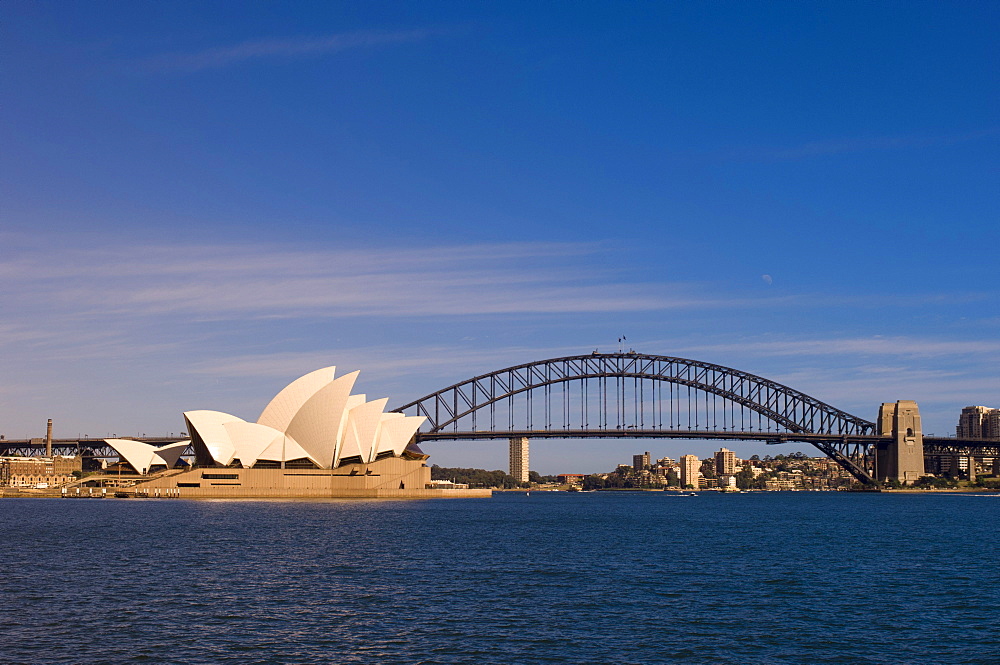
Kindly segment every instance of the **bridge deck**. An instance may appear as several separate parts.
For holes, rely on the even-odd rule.
[[[738,431],[721,432],[698,430],[628,429],[593,430],[582,431],[555,429],[542,430],[516,430],[492,432],[476,431],[444,431],[429,433],[417,432],[417,442],[444,440],[494,440],[521,437],[532,439],[570,439],[574,438],[641,439],[652,438],[762,441],[769,444],[780,444],[796,442],[811,443],[843,443],[864,445],[891,441],[891,437],[872,435],[844,435],[782,432]],[[988,453],[1000,453],[1000,439],[960,439],[952,437],[924,436],[924,446],[937,452],[957,448],[982,450]],[[97,452],[105,452],[111,449],[104,443],[104,439],[54,439],[52,443],[54,454],[76,454],[80,450],[88,449]],[[0,440],[0,455],[40,456],[45,450],[45,443],[35,439]],[[128,437],[153,445],[177,442],[177,437],[154,436],[150,437]],[[100,457],[116,457],[112,450],[109,454],[94,455]]]

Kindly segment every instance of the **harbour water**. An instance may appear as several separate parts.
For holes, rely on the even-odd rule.
[[[689,498],[663,492],[501,493],[490,499],[414,501],[3,500],[0,504],[3,546],[0,552],[0,663],[622,663],[1000,663],[1000,495],[799,493],[705,494]]]

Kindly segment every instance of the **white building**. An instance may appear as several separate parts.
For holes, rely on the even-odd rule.
[[[183,414],[191,439],[158,448],[141,442],[124,439],[106,439],[107,443],[142,475],[154,467],[173,468],[188,445],[193,446],[197,465],[251,468],[283,468],[287,467],[331,469],[350,463],[371,463],[386,456],[400,457],[425,418],[384,411],[387,399],[367,401],[365,395],[350,394],[359,371],[335,378],[335,367],[326,367],[301,377],[279,392],[264,409],[256,424],[222,412],[206,410],[189,411]]]

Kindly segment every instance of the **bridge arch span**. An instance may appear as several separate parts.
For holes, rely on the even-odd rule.
[[[467,379],[399,407],[394,410],[428,418],[417,437],[417,441],[519,437],[552,438],[704,438],[768,441],[772,443],[799,441],[811,443],[862,482],[872,482],[873,453],[877,440],[874,423],[850,414],[785,385],[741,370],[696,360],[631,352],[603,354],[596,353],[556,358],[517,365]]]
[[[590,410],[597,401],[597,421],[606,424],[612,421],[608,405],[609,380],[615,380],[616,427],[626,425],[629,402],[634,414],[639,412],[640,400],[647,400],[662,408],[664,398],[672,410],[680,403],[693,408],[694,416],[705,419],[697,421],[697,429],[708,431],[722,421],[722,431],[734,431],[735,422],[720,415],[719,405],[714,403],[714,417],[687,396],[653,390],[636,392],[636,383],[629,392],[626,381],[665,383],[710,395],[754,412],[775,425],[774,432],[838,435],[868,435],[874,432],[875,425],[789,387],[762,377],[724,366],[682,358],[631,353],[598,354],[594,353],[525,363],[467,379],[408,403],[394,410],[426,416],[428,422],[422,433],[424,439],[443,433],[450,427],[456,430],[461,422],[500,403],[538,390],[575,382],[602,381],[594,400],[584,392],[574,396],[562,395],[561,400],[574,399],[584,417],[574,424],[569,417],[574,408],[565,408],[562,422],[554,422],[550,407],[543,428],[584,435],[593,435],[596,429],[589,426]],[[664,429],[663,423],[652,414],[651,429]],[[675,414],[670,429],[678,429],[681,414]],[[486,431],[500,432],[494,417]],[[530,418],[528,400],[520,410]],[[646,409],[642,408],[640,417],[645,417]],[[477,431],[476,422],[469,431]]]

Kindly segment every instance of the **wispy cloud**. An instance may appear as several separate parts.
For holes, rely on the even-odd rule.
[[[297,37],[248,41],[236,45],[215,47],[192,53],[177,53],[163,54],[142,60],[139,64],[145,71],[176,72],[195,72],[226,67],[248,61],[269,58],[290,58],[322,55],[357,49],[421,41],[441,32],[440,30],[417,29],[398,31],[361,31],[314,37]]]
[[[202,320],[230,320],[254,318],[489,315],[523,313],[618,312],[704,306],[713,299],[696,296],[694,289],[662,284],[621,283],[582,264],[601,249],[591,244],[505,244],[424,248],[418,254],[403,249],[366,248],[325,251],[282,249],[251,245],[222,247],[184,246],[26,252],[0,261],[0,277],[15,288],[0,296],[0,306],[23,315],[43,311],[77,321],[115,317],[118,321],[175,314]]]
[[[417,375],[430,376],[452,382],[463,380],[477,374],[523,363],[527,359],[539,359],[580,353],[582,349],[575,347],[508,346],[485,349],[479,347],[457,348],[452,345],[407,345],[393,344],[307,351],[244,355],[202,361],[187,368],[188,373],[233,378],[284,378],[329,364],[334,357],[340,372],[363,369],[366,378],[386,380]]]
[[[981,324],[961,324],[972,337],[957,336],[951,327],[921,336],[865,336],[883,325],[852,327],[852,317],[843,320],[851,335],[747,334],[774,313],[778,326],[809,311],[830,318],[830,302],[850,313],[860,303],[836,301],[836,294],[746,295],[705,283],[638,282],[614,249],[597,243],[503,243],[423,247],[417,252],[400,246],[334,247],[262,244],[160,245],[115,244],[104,238],[39,238],[0,233],[0,371],[11,390],[0,391],[0,409],[21,432],[53,415],[93,432],[129,414],[118,429],[176,430],[176,413],[201,403],[239,414],[259,409],[259,399],[295,376],[324,365],[362,370],[363,391],[392,396],[395,405],[474,375],[531,360],[608,348],[625,324],[636,350],[716,362],[766,376],[863,416],[883,399],[915,398],[943,413],[935,427],[943,432],[956,407],[977,401],[996,402],[1000,344]],[[925,308],[954,308],[956,298],[924,301]],[[647,332],[646,339],[632,339],[634,326]],[[672,337],[652,337],[656,330],[670,330]],[[978,302],[960,311],[984,311]]]

